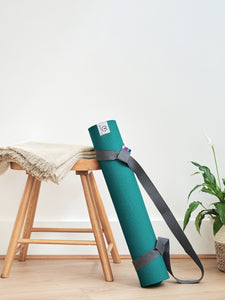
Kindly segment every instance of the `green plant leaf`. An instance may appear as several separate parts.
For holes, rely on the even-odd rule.
[[[192,189],[188,195],[188,199],[189,199],[192,193],[198,188],[202,186],[205,186],[205,183],[202,184],[198,185],[197,185]]]
[[[200,174],[202,173],[198,171],[196,173],[195,171],[192,175],[191,173],[191,176],[198,174]]]
[[[212,208],[214,209],[207,209],[207,214],[210,215],[214,220],[215,218],[218,214],[216,210],[217,209]]]
[[[225,203],[219,202],[218,203],[214,203],[214,204],[217,209],[218,214],[222,223],[225,225]]]
[[[202,171],[203,171],[203,176],[205,183],[207,183],[211,185],[211,186],[216,188],[217,187],[216,180],[214,176],[211,172],[209,168],[204,166],[200,167],[202,168],[198,168]]]
[[[197,167],[198,167],[202,174],[205,184],[213,190],[214,190],[215,193],[221,191],[220,187],[217,185],[215,177],[211,172],[209,168],[207,166],[203,166],[197,163],[192,161],[191,163]]]
[[[195,220],[195,224],[196,228],[200,235],[200,229],[202,222],[202,221],[207,214],[208,214],[210,213],[206,210],[201,210],[203,211],[200,211]]]
[[[213,234],[215,235],[220,229],[223,225],[223,223],[221,221],[219,216],[216,216],[216,217],[213,224]]]
[[[223,177],[222,179],[224,186],[225,184],[225,179]]]
[[[183,229],[184,231],[189,221],[191,215],[193,211],[195,211],[199,205],[202,205],[202,203],[198,201],[195,201],[191,203],[190,204],[187,210],[186,211],[183,224]]]
[[[201,191],[215,196],[215,192],[210,189],[211,188],[203,187],[201,190]]]
[[[198,167],[200,167],[202,166],[197,163],[192,161],[191,162],[192,164]]]
[[[220,200],[221,202],[225,202],[225,192],[223,191],[221,191],[216,194],[216,195]]]

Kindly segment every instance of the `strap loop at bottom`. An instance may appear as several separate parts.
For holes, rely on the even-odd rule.
[[[152,262],[160,255],[162,255],[164,259],[164,254],[165,252],[169,252],[169,239],[165,238],[159,237],[157,241],[156,242],[155,248],[149,251],[143,255],[134,260],[133,259],[133,264],[137,272],[138,271]],[[166,262],[165,263],[166,265]]]

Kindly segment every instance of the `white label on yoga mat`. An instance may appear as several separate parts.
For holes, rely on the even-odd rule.
[[[110,133],[110,130],[107,122],[103,122],[98,124],[97,125],[100,136]]]

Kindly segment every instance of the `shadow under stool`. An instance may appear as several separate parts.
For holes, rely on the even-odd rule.
[[[2,278],[7,278],[10,272],[15,254],[18,253],[18,261],[25,261],[27,254],[29,244],[50,244],[73,245],[96,245],[97,247],[104,275],[106,281],[113,281],[113,276],[108,256],[110,252],[114,263],[120,263],[120,258],[113,235],[101,197],[92,171],[99,170],[100,166],[97,160],[93,159],[81,159],[72,167],[71,171],[74,171],[80,176],[91,223],[91,228],[36,228],[33,225],[41,183],[39,180],[28,174],[26,185],[24,191],[15,222],[3,267],[1,275]],[[47,232],[92,233],[94,234],[94,240],[64,240],[42,239],[31,239],[31,232]],[[14,170],[24,170],[21,166],[16,163],[12,162],[10,167]],[[107,241],[108,247],[106,247],[105,239]]]

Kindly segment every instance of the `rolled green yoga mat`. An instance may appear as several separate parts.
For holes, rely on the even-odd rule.
[[[99,161],[118,217],[133,261],[155,247],[156,239],[139,187],[134,174],[122,161],[115,160],[113,161]],[[111,120],[91,127],[89,131],[95,150],[109,150],[120,151],[124,144],[120,134],[119,130],[115,121]],[[164,261],[160,254],[155,260],[148,265],[137,271],[141,286],[144,287],[157,284],[164,280],[168,279],[169,277]]]

